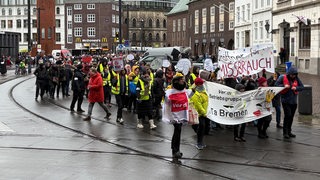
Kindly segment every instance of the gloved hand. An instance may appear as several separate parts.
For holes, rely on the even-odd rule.
[[[273,90],[268,90],[266,93],[266,102],[269,103],[271,102],[275,95],[275,91],[274,93]]]

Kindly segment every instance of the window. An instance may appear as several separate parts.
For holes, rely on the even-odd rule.
[[[163,28],[166,28],[166,20],[163,20]]]
[[[38,20],[34,19],[32,21],[32,27],[35,28],[37,27],[37,21]]]
[[[48,29],[48,39],[51,39],[52,37],[52,28],[50,26]]]
[[[148,41],[152,41],[152,34],[150,32],[148,35]]]
[[[158,18],[156,21],[156,27],[159,28],[160,28],[160,20]]]
[[[264,38],[263,34],[264,36],[263,31],[264,28],[263,21],[260,21],[259,23],[260,35],[260,39],[263,39]]]
[[[28,15],[28,9],[26,8],[24,8],[24,15]]]
[[[300,22],[299,25],[299,37],[300,35],[299,42],[300,40],[299,45],[300,49],[310,49],[311,39],[311,28],[310,24],[306,25],[304,23]]]
[[[195,27],[194,32],[196,34],[200,33],[199,32],[199,10],[195,10],[194,25],[195,23],[194,29]]]
[[[243,30],[241,33],[241,42],[242,40],[241,45],[243,47],[245,47],[245,33]]]
[[[254,22],[254,39],[257,40],[258,38],[258,23],[256,22]]]
[[[95,27],[88,27],[87,31],[88,37],[95,37],[96,35],[95,31]]]
[[[114,14],[112,14],[112,23],[115,23],[116,22],[116,18]]]
[[[74,17],[74,22],[77,23],[81,23],[82,21],[82,14],[75,14]]]
[[[77,27],[75,28],[74,29],[74,33],[75,37],[82,37],[82,28],[81,27]]]
[[[72,8],[73,7],[69,6],[67,8],[67,15],[70,16],[72,15]]]
[[[45,39],[45,28],[42,28],[41,31],[41,38],[44,39]]]
[[[222,14],[224,13],[224,4],[220,4],[219,7],[219,13]]]
[[[61,27],[61,23],[60,19],[56,19],[56,27],[59,28]]]
[[[151,29],[152,27],[152,22],[153,24],[152,19],[149,19],[148,25]]]
[[[82,10],[82,4],[74,4],[74,9],[77,10]]]
[[[13,20],[8,20],[8,28],[13,28]]]
[[[116,15],[115,19],[116,17],[116,24],[119,24],[119,15]]]
[[[132,22],[132,27],[136,27],[137,23],[136,25],[136,19],[133,19]]]
[[[186,29],[186,18],[183,18],[182,27],[182,31],[184,31],[185,33]]]
[[[72,21],[68,21],[67,24],[67,29],[72,29]]]
[[[166,41],[166,34],[164,32],[163,37],[163,41]]]
[[[267,0],[267,6],[270,6],[270,0]]]
[[[231,2],[229,5],[229,12],[234,12],[234,2]]]
[[[232,30],[234,27],[234,22],[233,21],[229,21],[229,30]]]
[[[176,32],[176,20],[173,20],[173,32]]]
[[[61,33],[56,33],[55,37],[56,35],[56,42],[61,42]]]
[[[240,7],[237,7],[237,11],[236,14],[237,18],[237,22],[240,23]]]
[[[180,32],[181,30],[181,19],[178,19],[177,24],[177,31]]]
[[[112,4],[112,10],[116,10],[115,4]]]
[[[87,22],[95,22],[95,14],[87,14]]]
[[[19,18],[16,22],[17,26],[17,28],[21,28],[22,26],[21,20]]]
[[[132,36],[132,41],[136,42],[135,41],[137,40],[137,36],[136,33],[133,33]]]
[[[6,14],[5,10],[6,9],[2,8],[2,16],[5,16]]]
[[[204,8],[202,10],[202,33],[206,33],[207,27],[207,11],[206,10],[208,9]]]
[[[95,4],[87,4],[87,9],[95,9]]]
[[[240,32],[236,32],[236,44],[238,49],[240,45],[240,44],[239,40],[240,42]]]
[[[265,7],[264,6],[264,0],[261,0],[261,8]]]
[[[73,42],[73,39],[72,34],[68,34],[67,37],[67,43],[69,43],[69,44]]]
[[[56,9],[56,14],[59,15],[60,13],[60,8],[58,6]]]
[[[310,59],[305,59],[305,70],[308,70],[310,67]]]
[[[156,41],[160,41],[160,36],[158,32],[156,35]]]
[[[23,21],[23,28],[27,28],[28,26],[28,21],[29,20],[25,19]]]
[[[5,20],[1,20],[1,28],[6,28],[6,21]]]
[[[13,15],[12,14],[12,10],[13,9],[9,8],[9,16]]]
[[[243,20],[244,22],[245,20],[245,5],[242,5],[241,17]]]
[[[224,22],[220,22],[219,25],[219,31],[224,31]]]
[[[215,30],[215,7],[213,6],[211,7],[210,8],[210,32],[214,32]]]
[[[27,33],[23,33],[23,40],[24,42],[28,42],[28,34]]]
[[[259,0],[255,0],[255,9],[258,9],[258,4]]]
[[[250,8],[250,4],[247,4],[247,18],[250,22],[251,13]]]
[[[21,15],[21,9],[19,7],[17,10],[17,15]]]

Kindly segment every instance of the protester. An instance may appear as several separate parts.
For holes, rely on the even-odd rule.
[[[77,102],[77,112],[84,112],[84,111],[81,107],[83,101],[83,97],[85,92],[85,85],[84,78],[85,80],[85,75],[82,71],[83,66],[81,65],[83,64],[78,64],[77,67],[78,68],[74,70],[74,74],[72,79],[72,83],[73,97],[70,107],[71,112],[74,112],[75,103]]]
[[[39,66],[34,72],[35,77],[36,75],[36,91],[35,100],[37,100],[39,95],[39,91],[40,91],[40,95],[41,99],[43,99],[48,81],[48,73],[42,60],[39,62]]]
[[[90,68],[89,74],[90,76],[89,82],[87,88],[89,89],[88,100],[89,102],[88,113],[87,117],[82,120],[86,121],[90,121],[91,119],[92,112],[94,105],[96,102],[103,108],[106,113],[105,119],[110,119],[111,114],[108,109],[106,105],[103,103],[104,99],[103,84],[102,78],[100,74],[101,73],[98,73],[96,68]]]
[[[157,70],[156,73],[153,85],[152,86],[152,96],[154,99],[154,104],[155,114],[154,119],[160,119],[161,117],[161,111],[160,113],[161,107],[161,103],[163,98],[165,94],[164,83],[163,72],[160,68],[160,70]]]
[[[270,123],[272,119],[272,117],[273,116],[270,115],[266,116],[262,118],[258,119],[257,126],[258,133],[258,137],[262,139],[267,138],[268,138],[268,136],[266,132],[267,128],[268,128]],[[268,87],[266,78],[262,77],[261,76],[258,80],[259,87]],[[270,111],[269,107],[268,110]]]
[[[117,73],[111,72],[115,75],[112,77],[116,80],[115,83],[112,84],[111,93],[115,95],[116,101],[118,108],[117,113],[117,117],[116,122],[117,122],[123,125],[124,121],[122,117],[122,110],[126,101],[126,97],[128,94],[128,77],[126,74],[126,70],[124,69]]]
[[[203,141],[203,140],[205,133],[205,128],[206,130],[209,126],[210,128],[210,120],[206,117],[208,105],[208,95],[203,85],[204,81],[204,80],[198,77],[194,79],[195,88],[195,92],[193,96],[192,96],[190,100],[195,108],[199,115],[199,125],[198,123],[196,127],[197,135],[197,141],[196,148],[199,150],[201,150],[206,147],[206,146]]]
[[[284,128],[281,125],[281,96],[279,92],[278,94],[276,94],[274,98],[272,100],[272,105],[275,109],[276,113],[276,127],[279,128]],[[280,75],[278,72],[276,72],[266,81],[268,82],[268,86],[272,87],[277,85],[275,85],[275,84]]]
[[[281,93],[281,100],[284,114],[283,133],[283,137],[287,139],[296,137],[296,135],[292,133],[292,125],[295,112],[297,108],[297,100],[298,92],[303,90],[304,86],[298,76],[298,72],[296,68],[295,67],[291,67],[286,74],[281,77],[277,80],[276,85],[281,87],[285,87],[285,89],[279,93]]]
[[[132,72],[130,73],[128,77],[129,81],[131,81],[132,82],[134,86],[133,89],[135,86],[135,89],[140,77],[140,73],[139,66],[133,66],[132,68]],[[137,98],[136,94],[131,93],[129,97],[128,106],[128,110],[130,113],[132,109],[131,109],[133,105],[133,112],[136,113],[136,98]]]
[[[188,98],[192,96],[193,92],[189,89],[187,90],[185,89],[187,84],[186,84],[184,76],[180,73],[178,73],[173,77],[172,82],[172,89],[167,89],[165,97],[164,114],[163,120],[168,121],[173,124],[174,128],[174,130],[171,143],[172,154],[173,158],[180,158],[184,155],[183,154],[180,150],[181,132],[183,123],[184,123],[189,120],[188,119]]]
[[[145,117],[146,116],[147,116],[149,121],[150,127],[150,129],[154,129],[157,127],[154,123],[154,121],[152,118],[153,111],[153,107],[151,95],[151,79],[149,75],[149,72],[145,71],[143,71],[137,84],[136,92],[137,94],[137,112],[138,116],[137,123],[137,128],[142,128],[144,127],[142,123]]]
[[[245,140],[244,136],[246,125],[246,123],[241,123],[243,124],[238,125],[234,125],[234,141],[241,142],[246,142],[246,138]],[[242,84],[237,84],[234,88],[240,92],[244,92],[245,90],[245,86]],[[239,131],[239,127],[240,125],[240,133]]]

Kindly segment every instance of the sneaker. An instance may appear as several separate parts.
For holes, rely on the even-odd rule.
[[[239,142],[241,142],[241,138],[237,137],[234,137],[234,141]]]
[[[88,116],[82,120],[86,121],[90,121],[92,119],[90,118],[92,117]]]
[[[75,112],[73,108],[70,108],[71,113],[72,112]]]
[[[246,139],[244,137],[240,137],[241,142],[246,142]]]
[[[124,120],[121,118],[117,118],[116,122],[117,122],[123,125],[124,124]]]
[[[289,139],[291,137],[287,134],[285,134],[282,136],[286,139]]]
[[[138,123],[137,126],[137,128],[142,129],[144,126],[140,123]]]

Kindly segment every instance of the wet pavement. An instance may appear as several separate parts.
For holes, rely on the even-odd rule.
[[[313,116],[305,116],[296,114],[293,130],[297,135],[296,139],[283,140],[281,130],[276,128],[273,120],[269,129],[269,138],[263,140],[257,138],[256,128],[252,126],[247,127],[245,136],[248,141],[244,143],[234,142],[232,129],[211,130],[212,135],[205,137],[206,148],[200,151],[195,148],[196,136],[190,126],[183,127],[181,150],[184,154],[180,162],[172,162],[170,145],[173,127],[162,122],[156,122],[158,129],[149,131],[149,125],[145,123],[145,128],[141,130],[136,130],[136,115],[123,110],[125,125],[117,124],[115,120],[116,112],[116,106],[111,106],[112,118],[109,122],[103,118],[105,115],[99,106],[95,105],[93,113],[93,120],[89,122],[84,122],[85,113],[70,113],[69,108],[71,101],[71,97],[52,100],[47,98],[38,101],[34,101],[35,87],[35,80],[32,75],[15,78],[14,73],[8,71],[6,83],[0,76],[1,107],[0,112],[0,179],[113,179],[117,178],[124,179],[257,179],[320,179],[320,171],[317,165],[320,161],[320,122],[319,118],[320,110],[319,76],[306,75],[302,74],[299,75],[305,84],[310,84],[313,88]],[[82,107],[87,111],[88,103],[85,101]]]

